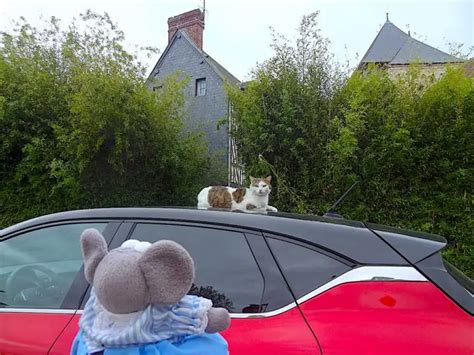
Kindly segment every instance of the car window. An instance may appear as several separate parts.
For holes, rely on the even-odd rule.
[[[446,269],[449,274],[463,287],[472,294],[474,294],[474,281],[468,277],[457,268],[446,260],[443,259],[443,262]]]
[[[173,240],[185,247],[194,259],[195,267],[195,280],[190,293],[213,300],[214,306],[223,307],[234,313],[252,313],[260,309],[264,284],[262,275],[253,256],[244,234],[238,232],[188,226],[156,224],[138,224],[130,238],[153,242],[163,239]]]
[[[82,258],[80,246],[80,235],[85,228],[95,228],[102,232],[107,223],[100,223],[88,224],[82,223],[80,224],[70,224],[47,227],[18,235],[0,242],[0,307],[56,309],[60,307],[77,273],[82,268]]]
[[[274,255],[296,298],[300,298],[349,270],[350,266],[317,251],[301,245],[273,238],[267,238],[268,243]]]

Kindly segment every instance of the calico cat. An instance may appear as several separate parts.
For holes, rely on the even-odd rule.
[[[198,201],[197,207],[202,209],[217,208],[256,212],[262,212],[266,211],[277,212],[275,207],[268,205],[268,201],[271,188],[271,181],[272,177],[269,176],[265,178],[256,178],[250,177],[251,183],[249,188],[234,188],[226,186],[210,186],[201,190],[197,197]]]

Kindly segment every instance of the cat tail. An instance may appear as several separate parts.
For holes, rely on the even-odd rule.
[[[209,209],[210,207],[208,200],[208,193],[211,187],[205,187],[207,188],[203,188],[199,193],[197,197],[197,208],[200,209]]]

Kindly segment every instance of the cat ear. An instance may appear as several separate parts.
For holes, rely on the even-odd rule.
[[[252,185],[255,181],[256,179],[257,181],[257,179],[251,176],[250,177],[250,181]]]
[[[271,184],[272,178],[272,176],[270,175],[268,176],[263,180],[268,184]]]

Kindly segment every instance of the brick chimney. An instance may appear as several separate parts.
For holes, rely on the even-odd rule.
[[[168,38],[170,43],[173,36],[179,28],[180,29],[186,31],[187,35],[192,39],[198,48],[202,50],[203,46],[204,15],[200,9],[196,9],[173,17],[168,18]]]

